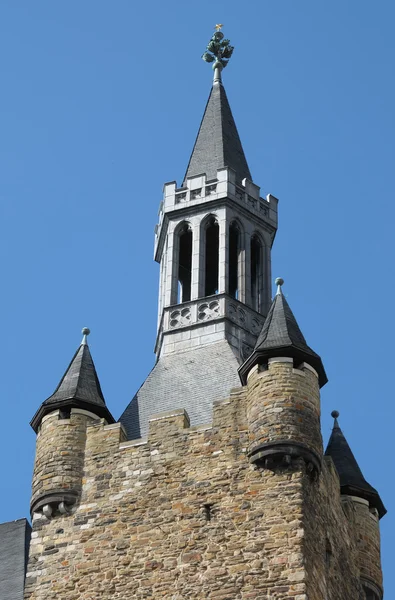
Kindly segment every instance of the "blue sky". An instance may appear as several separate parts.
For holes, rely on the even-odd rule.
[[[1,357],[2,475],[5,492],[0,495],[0,522],[27,516],[35,439],[28,423],[41,402],[52,393],[80,341],[81,327],[91,327],[90,343],[107,403],[117,418],[154,364],[158,266],[152,261],[153,231],[164,182],[183,177],[211,84],[211,68],[200,59],[216,22],[221,22],[236,49],[223,78],[255,183],[279,198],[279,230],[273,249],[273,275],[285,278],[284,291],[310,345],[321,354],[330,380],[322,395],[322,429],[325,443],[330,433],[332,408],[340,410],[340,423],[368,481],[378,489],[390,513],[381,521],[386,598],[395,595],[395,578],[390,566],[395,513],[395,486],[392,463],[394,410],[393,363],[393,265],[395,98],[393,70],[395,6],[388,0],[375,3],[364,1],[227,1],[221,10],[211,2],[104,0],[16,2],[5,0],[0,5],[1,117],[0,156]]]

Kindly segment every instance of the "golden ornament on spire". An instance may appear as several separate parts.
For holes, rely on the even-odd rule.
[[[215,27],[216,31],[220,31],[223,26],[223,24],[216,24]]]

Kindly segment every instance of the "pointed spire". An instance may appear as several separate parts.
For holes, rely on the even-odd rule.
[[[87,341],[87,337],[91,331],[87,328],[82,328],[83,337],[82,342],[74,355],[71,362],[54,393],[46,400],[43,403],[31,421],[31,425],[36,432],[44,415],[58,408],[82,408],[91,412],[113,424],[114,420],[106,405],[96,370]]]
[[[311,365],[318,373],[320,388],[327,383],[327,377],[320,356],[309,347],[285,298],[282,293],[283,278],[276,278],[277,291],[252,354],[239,369],[239,375],[244,386],[251,367],[265,362],[271,357],[288,357],[296,359],[300,363],[305,362]]]
[[[214,62],[213,67],[214,72],[213,85],[190,159],[184,180],[184,186],[187,178],[205,173],[208,180],[217,178],[217,170],[226,167],[233,169],[236,173],[236,179],[239,183],[245,178],[251,180],[251,176],[236,126],[222,81],[221,72],[227,64],[233,52],[233,48],[220,30],[223,25],[218,25],[214,34],[210,41],[202,58],[208,62]]]
[[[334,424],[332,432],[325,454],[332,458],[340,479],[341,494],[359,497],[369,501],[369,504],[377,509],[380,518],[386,514],[386,510],[377,491],[366,481],[346,439],[338,423],[339,411],[332,411],[331,415],[334,419]]]

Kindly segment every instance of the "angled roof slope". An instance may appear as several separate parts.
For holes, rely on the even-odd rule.
[[[251,179],[251,175],[224,87],[221,82],[215,82],[212,88],[187,169],[184,181],[189,177],[205,173],[208,179],[215,179],[217,175],[217,169],[228,167],[233,169],[236,173],[236,178],[239,183],[245,178]]]
[[[186,410],[190,418],[191,426],[212,422],[212,407],[215,400],[225,399],[229,396],[231,388],[240,385],[237,371],[239,364],[233,351],[227,341],[224,340],[213,344],[163,356],[159,360],[122,415],[119,419],[125,428],[129,440],[147,436],[149,418],[156,413],[182,408]]]
[[[377,509],[380,517],[384,516],[387,512],[376,489],[371,486],[365,479],[359,466],[343,433],[339,426],[337,418],[339,414],[336,410],[331,414],[334,418],[334,426],[332,432],[325,454],[331,457],[334,463],[339,476],[341,489],[342,494],[352,495],[366,499],[373,506]]]
[[[269,358],[283,356],[297,359],[301,362],[306,362],[312,366],[318,373],[321,388],[327,381],[327,377],[320,356],[316,353],[308,346],[288,303],[282,293],[281,286],[284,280],[278,279],[278,291],[273,301],[254,349],[251,355],[239,369],[241,380],[245,384],[248,373],[254,365],[265,361]]]
[[[30,423],[36,432],[41,421],[42,417],[57,408],[74,407],[79,407],[95,413],[99,417],[105,418],[109,423],[113,423],[114,420],[106,405],[94,363],[86,339],[85,333],[83,340],[73,357],[70,364],[67,369],[54,393],[47,399],[42,404]],[[85,330],[89,333],[89,329]]]

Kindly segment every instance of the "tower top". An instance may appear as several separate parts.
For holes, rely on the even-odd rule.
[[[234,47],[230,45],[230,39],[224,39],[224,35],[221,30],[223,25],[218,23],[215,27],[215,31],[210,40],[207,46],[206,52],[202,56],[203,60],[209,63],[213,63],[214,76],[213,83],[217,84],[221,83],[221,70],[226,67],[234,51]]]
[[[320,388],[327,383],[327,377],[320,356],[313,351],[308,345],[303,335],[288,303],[282,293],[282,286],[284,282],[282,278],[277,278],[276,281],[278,288],[270,309],[265,321],[261,332],[257,340],[256,345],[251,355],[239,369],[239,373],[243,384],[245,384],[247,376],[252,367],[263,362],[272,357],[289,357],[310,364],[317,372],[319,378]]]
[[[362,498],[370,502],[368,503],[377,509],[380,518],[386,514],[386,510],[377,490],[370,485],[365,479],[359,466],[341,429],[338,422],[339,411],[332,411],[331,415],[334,419],[334,424],[332,432],[325,454],[331,457],[338,473],[340,481],[341,493]]]
[[[206,180],[216,179],[218,170],[227,167],[235,171],[237,183],[241,183],[245,178],[251,181],[251,175],[224,87],[222,83],[221,72],[226,67],[233,52],[233,48],[220,29],[222,25],[218,24],[202,58],[207,62],[213,63],[214,75],[213,84],[184,179],[184,187],[188,178],[206,174]]]
[[[60,408],[80,408],[91,411],[98,416],[106,419],[108,423],[113,423],[114,420],[106,405],[96,370],[87,341],[87,336],[91,331],[87,328],[82,328],[83,338],[68,367],[59,384],[53,394],[43,402],[31,421],[32,427],[36,432],[43,417],[50,412]]]

